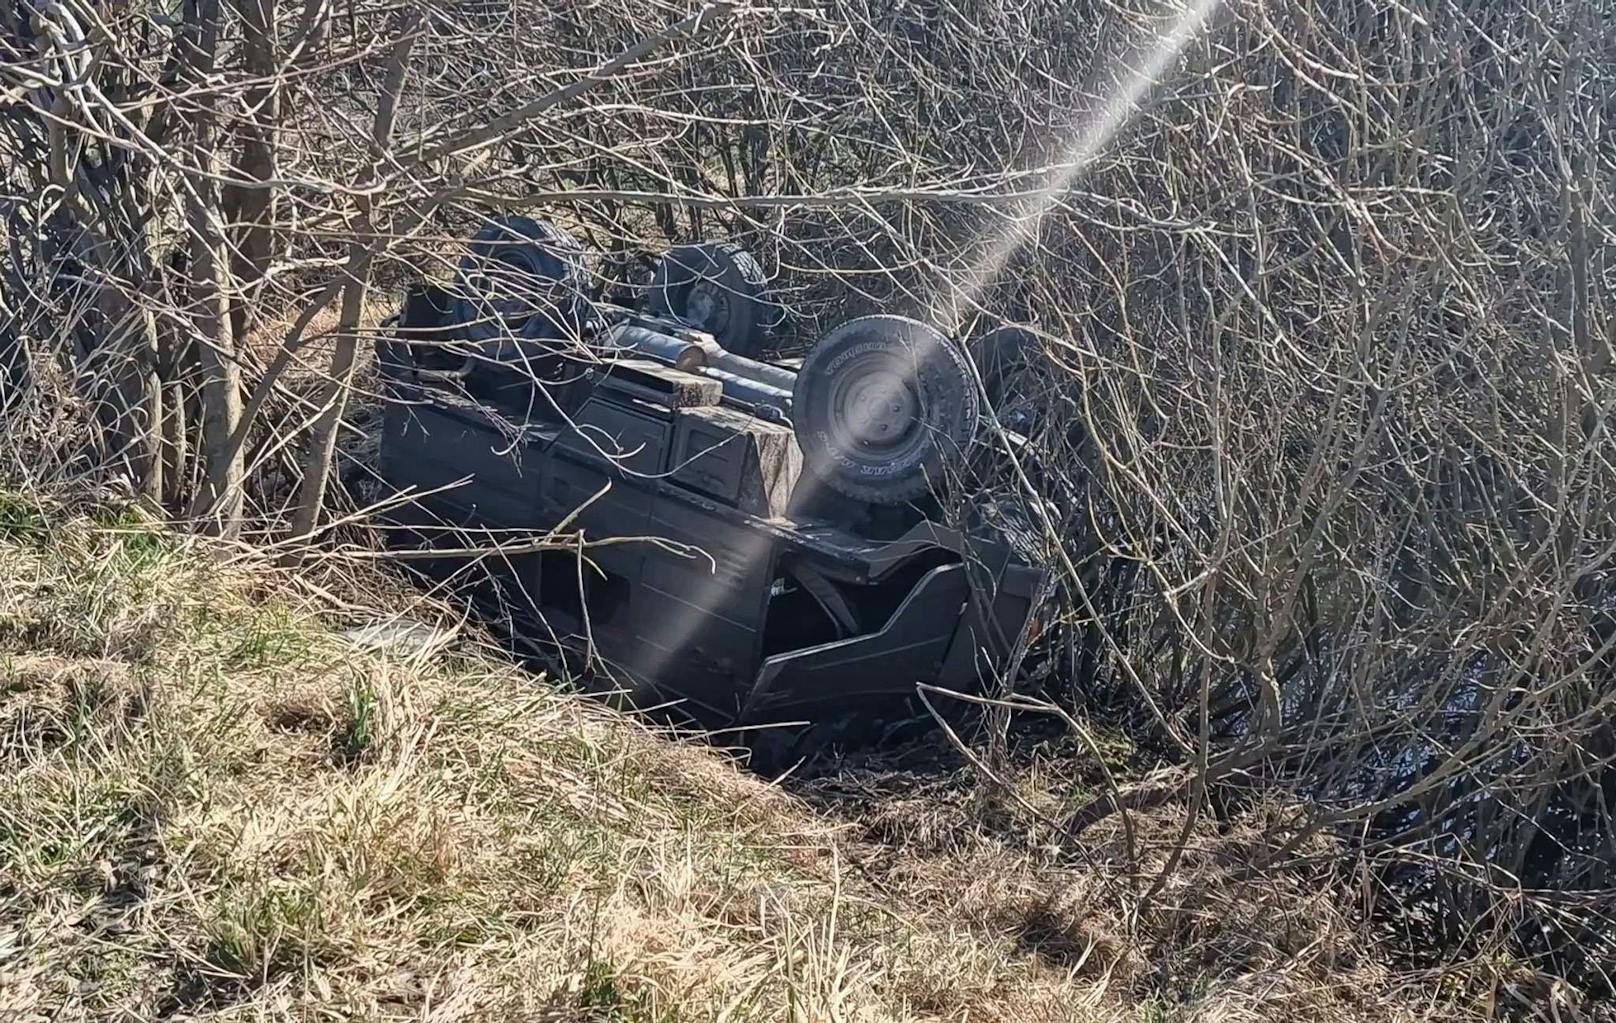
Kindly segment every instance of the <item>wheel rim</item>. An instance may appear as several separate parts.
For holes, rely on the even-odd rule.
[[[839,446],[873,456],[894,456],[913,446],[920,438],[920,401],[908,376],[896,361],[880,355],[870,355],[856,360],[842,369],[831,397],[831,424]]]
[[[731,314],[729,295],[725,289],[712,281],[702,280],[693,284],[687,297],[685,308],[685,319],[692,324],[716,336],[722,334],[729,325]]]

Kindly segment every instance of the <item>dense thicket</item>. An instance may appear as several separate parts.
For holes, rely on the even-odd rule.
[[[1036,527],[1060,571],[1056,700],[1129,724],[1170,766],[1149,785],[1080,811],[1078,820],[1163,791],[1186,796],[1193,816],[1255,786],[1292,786],[1313,807],[1296,834],[1323,827],[1354,836],[1360,863],[1409,919],[1452,943],[1502,938],[1601,983],[1612,949],[1616,724],[1611,294],[1616,293],[1616,8],[1607,0],[1305,0],[1291,4],[977,0],[692,9],[649,1],[427,4],[188,0],[178,6],[29,1],[6,11],[0,72],[0,168],[9,252],[0,335],[14,475],[30,481],[115,472],[178,518],[312,536],[344,497],[328,474],[376,318],[369,291],[453,266],[456,239],[493,209],[537,209],[577,230],[618,278],[667,241],[728,234],[762,254],[793,314],[795,346],[855,311],[897,308],[962,334],[999,319],[1030,323],[1047,342],[1049,418],[1023,468],[992,484],[1001,504]]]

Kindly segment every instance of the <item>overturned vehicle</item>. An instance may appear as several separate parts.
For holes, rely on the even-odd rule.
[[[466,592],[516,640],[656,702],[677,701],[702,721],[762,723],[843,711],[864,701],[913,695],[917,682],[970,691],[1002,669],[1028,634],[1044,574],[1003,530],[941,525],[935,492],[973,456],[981,400],[995,400],[1001,371],[1028,339],[1011,328],[988,340],[976,374],[956,345],[925,324],[895,316],[863,317],[833,329],[794,367],[752,359],[779,318],[756,263],[733,245],[710,244],[672,249],[635,301],[605,301],[588,283],[581,246],[551,225],[517,217],[495,221],[474,239],[453,282],[414,284],[378,357],[386,396],[378,470],[390,494],[396,543],[411,550],[407,563]]]

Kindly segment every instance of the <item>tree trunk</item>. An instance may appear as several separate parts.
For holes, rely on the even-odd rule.
[[[238,129],[242,141],[236,175],[261,183],[258,187],[234,185],[227,190],[225,205],[237,229],[231,252],[231,268],[236,290],[231,309],[231,329],[238,342],[245,342],[254,318],[250,309],[269,266],[273,246],[274,190],[267,185],[276,175],[276,146],[280,115],[278,70],[279,50],[276,32],[277,0],[239,0],[243,36],[242,49],[244,69],[256,81],[243,95],[249,116]]]
[[[360,194],[358,232],[349,247],[347,273],[339,315],[336,345],[303,476],[296,498],[292,526],[293,538],[310,539],[317,526],[327,490],[338,429],[345,411],[357,353],[359,322],[368,285],[369,271],[377,251],[386,243],[386,236],[375,233],[372,200],[368,193]],[[419,24],[418,16],[407,23],[393,50],[372,131],[372,162],[368,178],[380,173],[396,119],[398,101]],[[302,552],[294,548],[284,559],[295,564]]]
[[[229,271],[219,210],[219,191],[213,179],[201,172],[188,175],[186,194],[187,219],[191,237],[195,338],[201,379],[203,486],[205,502],[202,529],[215,535],[232,536],[240,529],[244,499],[244,463],[239,449],[231,441],[241,413],[240,371],[229,316]],[[197,0],[192,9],[196,45],[188,58],[199,78],[212,72],[218,34],[219,0]],[[212,98],[201,97],[193,120],[195,168],[218,171],[218,155]]]
[[[230,442],[241,413],[240,371],[235,355],[228,311],[227,270],[213,209],[197,198],[190,198],[195,304],[196,345],[201,376],[203,486],[205,497],[204,530],[227,537],[239,530],[243,507],[244,463],[239,449]],[[206,183],[198,176],[192,186],[201,189]]]

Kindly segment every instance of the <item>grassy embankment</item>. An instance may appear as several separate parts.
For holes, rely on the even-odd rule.
[[[155,1018],[692,1021],[1330,1019],[1436,1018],[1432,1003],[1379,962],[1329,897],[1295,877],[1235,881],[1243,855],[1238,833],[1206,831],[1177,879],[1139,914],[1120,858],[1121,831],[1095,828],[1085,864],[1057,853],[1036,822],[1053,789],[1022,779],[1028,790],[996,800],[946,779],[868,804],[827,782],[816,802],[763,783],[712,751],[666,739],[587,700],[554,690],[468,646],[420,659],[355,647],[316,605],[265,568],[208,555],[191,542],[102,511],[80,512],[0,498],[0,1020]],[[1146,870],[1179,822],[1136,821]]]

